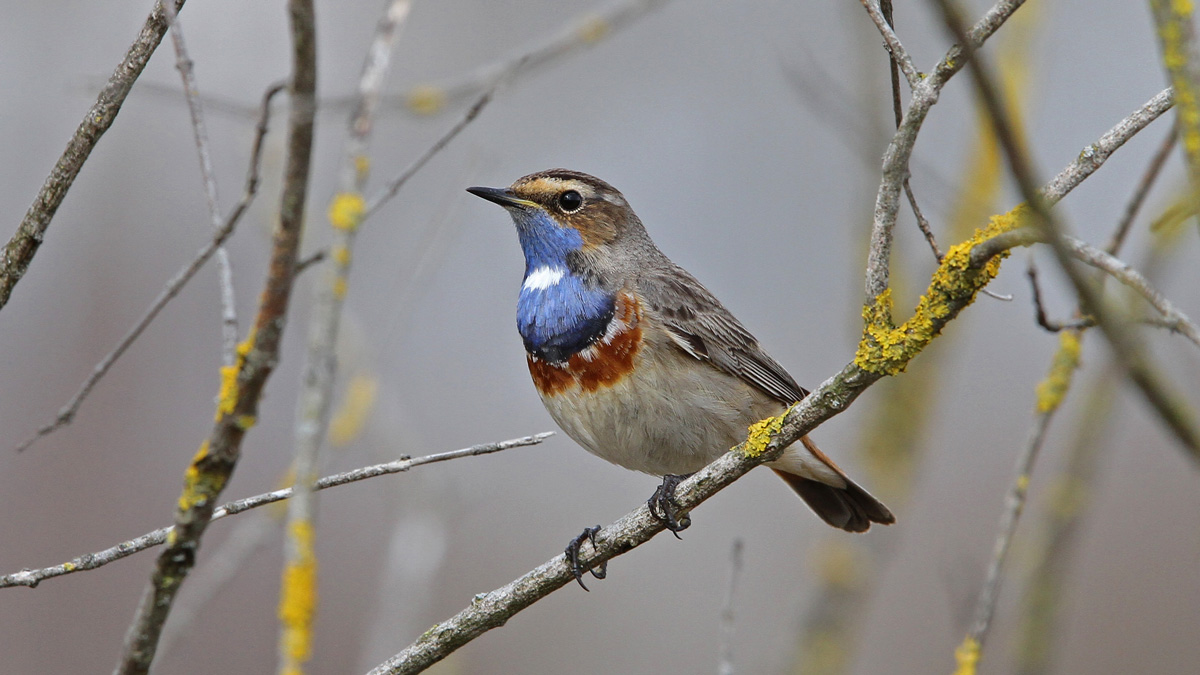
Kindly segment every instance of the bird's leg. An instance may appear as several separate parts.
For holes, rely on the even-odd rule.
[[[583,582],[582,578],[585,572],[590,572],[596,579],[605,579],[607,571],[607,560],[594,568],[582,568],[579,559],[579,551],[584,541],[589,541],[595,551],[596,546],[595,536],[602,528],[598,525],[593,527],[586,528],[580,535],[571,540],[565,550],[566,559],[575,579],[585,591],[589,590]]]
[[[647,503],[651,515],[662,522],[677,538],[681,538],[678,533],[691,525],[690,516],[686,513],[679,514],[677,510],[679,505],[675,498],[676,487],[693,474],[683,475],[664,475],[662,483],[655,491]]]

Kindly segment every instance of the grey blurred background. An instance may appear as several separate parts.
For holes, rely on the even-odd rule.
[[[505,86],[484,114],[364,227],[357,248],[341,356],[342,373],[377,379],[378,400],[360,438],[328,456],[331,471],[554,429],[530,384],[512,316],[523,264],[508,217],[462,191],[468,185],[504,185],[529,172],[559,166],[595,173],[624,191],[662,249],[704,281],[801,383],[813,388],[851,358],[859,335],[865,240],[890,118],[884,51],[859,3],[673,1],[589,49],[557,60]],[[319,531],[321,598],[312,673],[360,673],[401,649],[432,624],[558,553],[584,526],[610,522],[643,502],[657,482],[594,459],[560,434],[541,446],[424,468],[322,493]],[[682,541],[663,536],[610,565],[609,579],[559,591],[437,666],[440,673],[715,673],[732,541],[745,542],[732,647],[738,673],[795,673],[821,656],[799,651],[799,635],[817,594],[820,548],[841,535],[823,525],[770,473],[756,471],[700,508]],[[167,40],[60,208],[40,254],[0,317],[0,445],[14,446],[51,417],[175,272],[208,238],[209,227],[191,133]],[[1019,251],[992,286],[1015,301],[978,300],[909,371],[937,355],[942,367],[910,499],[891,504],[900,522],[871,532],[883,553],[868,572],[878,589],[855,637],[851,673],[949,673],[979,587],[1014,461],[1031,421],[1033,390],[1058,342],[1035,326]],[[99,386],[72,425],[20,455],[0,449],[0,573],[55,564],[169,523],[187,461],[210,428],[220,349],[218,289],[211,265],[182,293]],[[1197,472],[1129,387],[1123,385],[1104,429],[1100,471],[1064,592],[1055,663],[1060,673],[1193,673],[1200,658],[1200,493]],[[5,3],[0,42],[0,230],[7,238],[150,8],[150,0]],[[1037,165],[1046,179],[1165,85],[1148,9],[1139,1],[1038,1],[1023,110]],[[161,673],[273,672],[280,554],[276,521],[262,514],[226,520],[211,527],[155,670]],[[101,569],[0,592],[0,673],[109,672],[155,554],[146,552]],[[399,39],[387,91],[450,79],[522,53],[601,6],[589,0],[417,1]],[[284,4],[192,0],[181,14],[202,93],[249,107],[288,69]],[[1055,472],[1080,425],[1079,404],[1096,387],[1108,353],[1096,336],[1087,339],[1083,373],[1048,439],[981,672],[1011,673],[1028,539],[1044,513]],[[945,232],[979,130],[965,73],[949,84],[917,143],[913,184],[945,247],[955,239]],[[284,352],[227,497],[273,490],[290,461],[293,412],[311,291],[319,273],[302,277]],[[1168,124],[1164,119],[1139,136],[1060,206],[1079,235],[1103,244]],[[382,2],[318,2],[321,95],[351,94]],[[280,107],[268,143],[261,194],[230,244],[243,325],[250,321],[262,280],[282,160]],[[397,110],[381,111],[371,152],[376,186],[401,170],[462,114],[460,105],[425,119]],[[324,209],[336,185],[347,111],[331,104],[319,116],[306,252],[324,241]],[[208,118],[223,205],[230,208],[240,191],[253,124],[246,116],[209,106]],[[863,431],[889,391],[878,386],[815,434],[824,448],[853,472]],[[1185,312],[1200,317],[1199,249],[1194,224],[1156,279]],[[949,43],[925,3],[897,3],[898,30],[921,69],[930,68]],[[905,208],[896,258],[902,316],[934,266]],[[1194,402],[1200,400],[1196,349],[1163,332],[1145,332],[1155,356]],[[1174,156],[1125,257],[1141,260],[1147,221],[1179,194],[1183,172]],[[224,585],[207,582],[238,541],[262,541]],[[1048,259],[1042,266],[1049,307],[1061,319],[1073,309]],[[1002,212],[1016,203],[1010,190],[994,206]]]

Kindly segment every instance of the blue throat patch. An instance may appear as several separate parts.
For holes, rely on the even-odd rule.
[[[513,215],[526,261],[525,280],[537,269],[562,270],[562,277],[555,283],[544,288],[522,288],[517,305],[517,324],[527,352],[540,359],[553,363],[563,362],[592,344],[603,335],[615,312],[615,295],[600,288],[571,272],[567,263],[568,254],[583,247],[582,235],[572,227],[557,225],[547,213],[539,210],[533,212],[513,210]]]

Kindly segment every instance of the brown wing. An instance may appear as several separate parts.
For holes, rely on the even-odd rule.
[[[810,393],[796,383],[786,370],[760,348],[756,339],[714,296],[686,271],[669,261],[662,266],[643,272],[638,281],[638,291],[650,311],[662,320],[668,332],[684,352],[744,381],[784,404],[796,403]]]

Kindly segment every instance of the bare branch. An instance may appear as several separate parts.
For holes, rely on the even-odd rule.
[[[238,350],[238,363],[222,369],[222,390],[215,423],[209,439],[202,444],[186,473],[184,490],[179,501],[174,527],[160,556],[127,635],[123,652],[115,672],[120,675],[148,673],[164,624],[178,590],[195,561],[195,552],[212,517],[212,511],[236,465],[245,433],[255,422],[262,390],[279,357],[300,244],[313,141],[316,77],[315,24],[312,0],[288,0],[293,46],[293,73],[289,88],[291,104],[283,191],[268,275],[252,333]]]
[[[884,39],[884,43],[893,61],[903,72],[911,89],[916,89],[920,84],[922,77],[916,68],[911,58],[893,30],[891,17],[886,15],[881,9],[879,0],[860,0],[865,9]]]
[[[171,34],[176,56],[176,68],[180,72],[198,154],[207,204],[213,229],[220,230],[223,219],[220,209],[216,181],[213,169],[207,130],[195,80],[193,63],[188,54],[182,26],[171,3],[159,1],[171,29]],[[223,349],[224,365],[229,366],[234,363],[238,332],[236,308],[231,262],[227,251],[222,244],[216,251],[221,293]]]
[[[1105,247],[1105,251],[1115,256],[1121,247],[1139,211],[1166,162],[1178,139],[1178,125],[1176,124],[1164,139],[1147,168],[1138,186],[1127,205],[1109,242]]]
[[[276,84],[269,87],[262,99],[243,195],[240,201],[220,225],[213,239],[200,250],[190,262],[168,281],[166,285],[135,325],[130,329],[113,350],[94,366],[92,372],[69,401],[62,407],[54,420],[43,426],[32,436],[16,447],[17,452],[25,450],[43,437],[71,423],[83,402],[97,384],[168,303],[172,300],[232,234],[237,224],[257,193],[262,146],[268,129],[271,99],[282,90],[284,85]]]
[[[374,214],[381,206],[395,196],[399,191],[426,163],[440,152],[463,130],[474,120],[491,101],[500,85],[504,83],[521,69],[530,57],[527,55],[510,64],[508,68],[501,73],[465,113],[461,119],[446,132],[423,154],[393,179],[378,193],[367,201],[362,217],[363,222]]]
[[[973,620],[967,636],[958,653],[960,663],[964,655],[969,655],[973,662],[977,662],[990,628],[996,607],[1003,575],[1003,569],[1014,534],[1025,504],[1033,469],[1051,422],[1066,395],[1079,364],[1081,345],[1079,331],[1068,331],[1061,334],[1060,347],[1053,359],[1047,376],[1037,387],[1036,413],[1026,446],[1018,456],[1014,479],[1006,496],[992,555],[976,605]]]
[[[100,567],[133,554],[163,544],[174,528],[169,525],[103,550],[78,557],[67,563],[35,570],[26,569],[0,577],[0,588],[22,586],[34,588],[43,580]],[[481,444],[462,449],[414,458],[403,458],[390,462],[365,467],[324,477],[316,482],[315,489],[322,490],[380,476],[405,472],[414,467],[456,459],[493,453],[512,448],[535,445],[554,435],[554,432],[543,432],[534,435],[498,442]],[[288,499],[292,496],[292,488],[286,488],[226,503],[214,509],[211,520],[216,520]]]
[[[15,286],[26,272],[43,239],[46,230],[90,153],[101,137],[113,123],[129,92],[163,37],[168,25],[161,5],[156,3],[141,30],[99,95],[96,102],[86,113],[17,229],[0,256],[0,308],[6,305]],[[175,0],[175,10],[181,8],[186,0]]]

